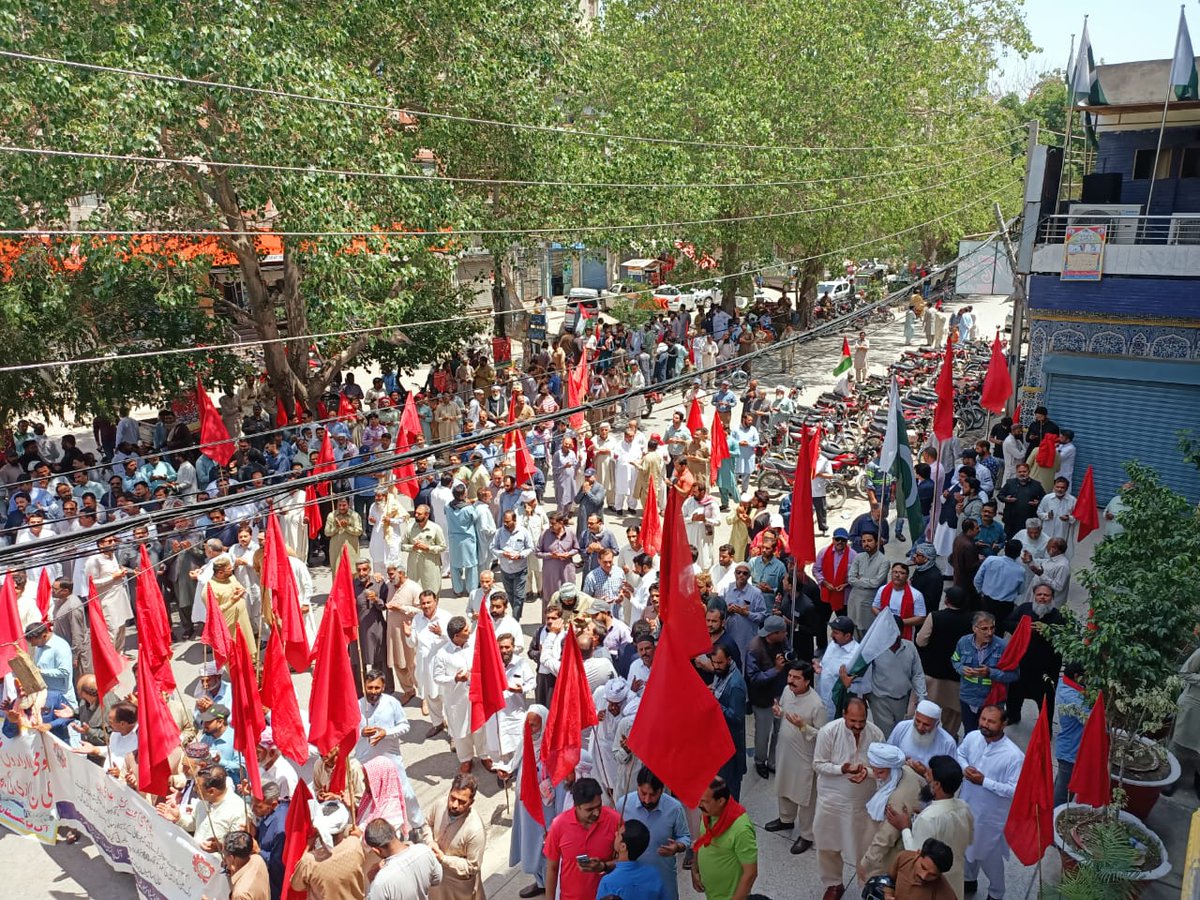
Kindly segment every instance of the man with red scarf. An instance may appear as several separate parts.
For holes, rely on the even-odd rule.
[[[832,543],[819,551],[812,567],[813,577],[820,589],[820,602],[815,604],[817,622],[822,626],[834,615],[842,615],[846,610],[849,566],[857,553],[848,545],[849,535],[845,528],[836,528],[833,533]],[[824,628],[819,628],[818,651],[823,652],[827,641]]]
[[[748,897],[758,874],[758,851],[755,830],[744,807],[733,798],[724,779],[717,776],[699,800],[703,828],[700,837],[695,841],[696,863],[692,869],[692,883],[695,890],[714,900],[743,900]]]
[[[878,589],[873,602],[873,611],[877,615],[884,611],[888,611],[902,621],[901,636],[906,640],[912,640],[914,632],[923,624],[926,614],[926,608],[924,596],[909,584],[909,571],[906,563],[896,562],[890,567],[891,580]]]

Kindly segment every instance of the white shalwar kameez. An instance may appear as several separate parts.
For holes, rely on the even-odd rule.
[[[488,719],[483,728],[489,753],[496,769],[511,773],[518,762],[515,755],[522,745],[524,724],[529,704],[526,693],[534,687],[535,675],[532,665],[525,657],[515,655],[506,667],[507,686],[505,692],[505,708]]]
[[[988,880],[987,894],[997,900],[1003,900],[1005,889],[1005,862],[1010,852],[1003,833],[1016,785],[1025,756],[1013,741],[1005,736],[990,744],[979,731],[973,731],[965,737],[958,750],[957,758],[964,771],[971,766],[984,774],[983,785],[975,785],[964,777],[960,797],[970,807],[974,820],[974,842],[966,849],[965,881],[976,881],[981,867]]]

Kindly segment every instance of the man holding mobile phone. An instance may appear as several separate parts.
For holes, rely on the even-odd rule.
[[[545,896],[562,900],[594,900],[603,875],[615,870],[614,843],[622,819],[615,809],[602,806],[602,787],[594,778],[577,778],[571,789],[574,807],[555,817],[548,830],[544,850],[547,862]]]

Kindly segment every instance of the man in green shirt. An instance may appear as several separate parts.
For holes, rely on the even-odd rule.
[[[746,811],[732,796],[724,778],[716,777],[700,800],[699,806],[702,813],[703,831],[695,843],[696,863],[692,870],[692,882],[696,891],[704,893],[709,900],[746,900],[757,877],[757,845],[755,831]]]

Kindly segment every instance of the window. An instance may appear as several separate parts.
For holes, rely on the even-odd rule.
[[[1135,151],[1132,179],[1136,181],[1149,179],[1151,170],[1154,166],[1156,148],[1146,148]],[[1154,176],[1155,180],[1161,180],[1168,177],[1171,170],[1172,152],[1171,148],[1164,148],[1159,156],[1157,168]]]
[[[1180,174],[1180,178],[1200,178],[1200,147],[1188,147],[1183,150]]]

